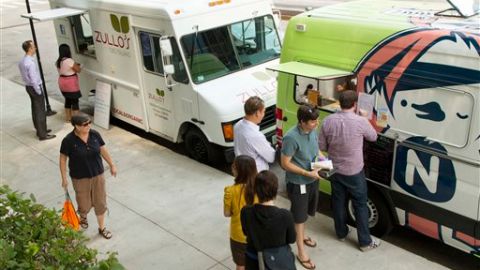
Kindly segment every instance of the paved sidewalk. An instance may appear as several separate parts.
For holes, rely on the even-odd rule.
[[[130,269],[235,269],[230,254],[228,238],[229,220],[223,217],[223,188],[232,182],[231,176],[175,153],[166,148],[116,127],[106,130],[94,127],[101,133],[118,169],[118,176],[114,179],[107,174],[108,202],[110,213],[107,219],[107,227],[113,232],[113,239],[106,240],[98,236],[93,210],[89,216],[91,227],[84,232],[90,239],[89,245],[104,253],[108,251],[118,251],[120,262]],[[36,139],[30,114],[30,101],[23,87],[0,77],[0,184],[8,184],[14,189],[34,194],[39,202],[49,207],[61,208],[64,199],[58,166],[59,147],[62,139],[73,127],[63,122],[62,104],[51,99],[52,108],[60,113],[47,119],[48,126],[58,138],[42,142]],[[333,220],[329,217],[320,214],[307,222],[307,234],[318,241],[318,247],[307,250],[319,269],[447,269],[442,266],[385,242],[379,249],[368,253],[361,253],[356,246],[356,234],[352,232],[345,243],[337,241],[333,231]],[[288,200],[279,197],[276,203],[282,207],[288,207]],[[298,263],[297,269],[303,269]],[[70,184],[69,189],[74,193]]]

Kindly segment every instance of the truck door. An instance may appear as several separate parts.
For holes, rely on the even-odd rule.
[[[168,139],[173,140],[174,127],[175,123],[173,106],[174,102],[174,98],[172,89],[167,87],[164,76],[164,71],[162,63],[162,57],[159,42],[161,35],[157,33],[137,29],[136,34],[140,44],[139,48],[141,57],[142,67],[141,71],[143,79],[143,84],[148,123],[151,130]]]

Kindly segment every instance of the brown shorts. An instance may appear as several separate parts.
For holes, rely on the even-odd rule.
[[[243,243],[238,242],[234,240],[230,239],[230,244],[233,260],[236,265],[241,266],[245,266],[245,254],[247,245]]]
[[[72,179],[73,187],[75,191],[76,200],[78,207],[78,212],[81,217],[86,217],[91,208],[93,207],[96,215],[101,215],[105,213],[107,209],[106,202],[106,196],[105,179],[103,174],[101,174],[92,178]]]

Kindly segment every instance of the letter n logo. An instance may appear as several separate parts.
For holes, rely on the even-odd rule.
[[[111,24],[114,30],[119,33],[128,33],[129,31],[129,26],[128,17],[126,16],[121,16],[119,20],[116,15],[112,14],[110,14],[110,16]]]
[[[455,194],[457,180],[452,160],[433,155],[425,151],[421,151],[401,145],[397,148],[395,165],[394,180],[399,186],[407,192],[418,197],[429,201],[438,202],[445,202],[450,200]],[[406,140],[407,142],[430,149],[446,155],[447,151],[441,144],[429,141],[422,137],[413,137]]]

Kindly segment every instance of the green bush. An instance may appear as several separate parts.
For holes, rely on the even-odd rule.
[[[48,209],[41,205],[36,203],[33,195],[28,199],[23,198],[23,194],[13,191],[7,186],[1,186],[0,191],[0,269],[103,269],[125,269],[116,258],[117,253],[108,253],[108,258],[101,260],[97,260],[97,250],[86,247],[87,238],[82,233],[63,226],[59,213],[53,209]]]

